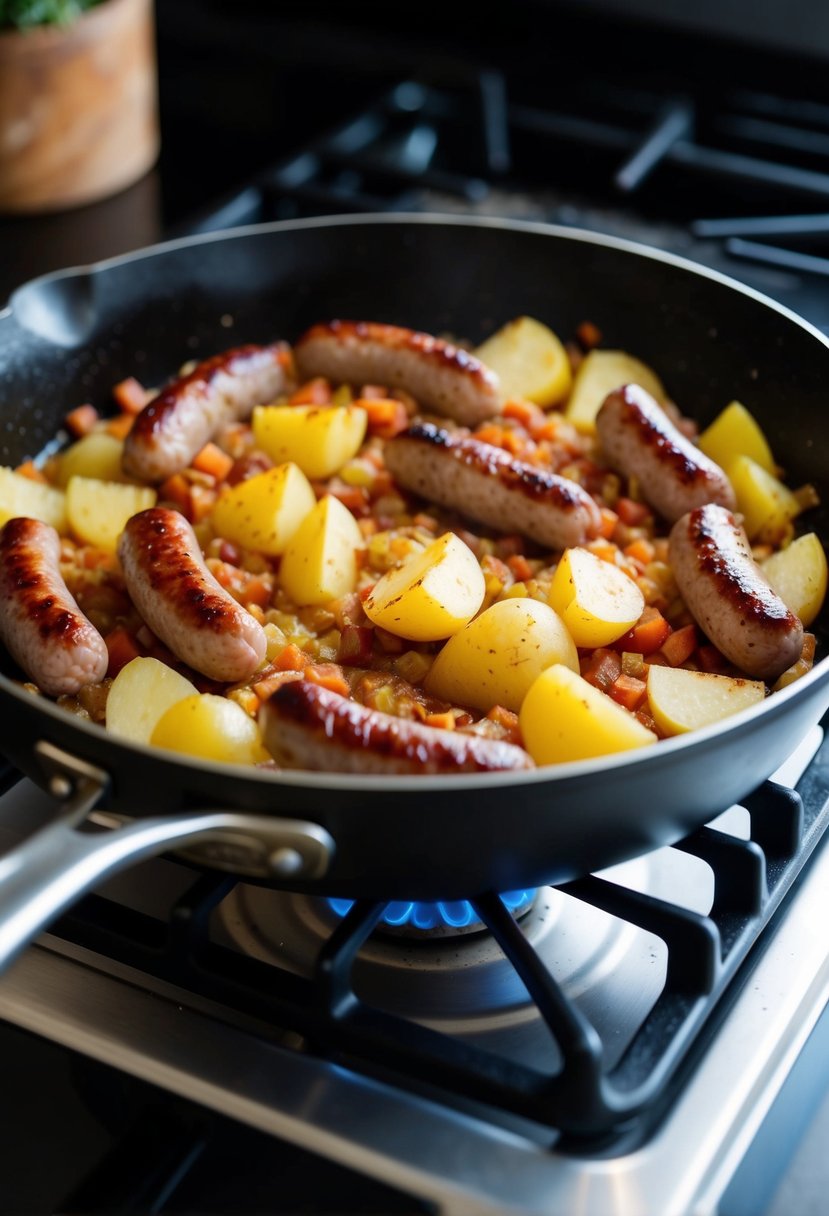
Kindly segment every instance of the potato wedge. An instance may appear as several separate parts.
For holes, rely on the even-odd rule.
[[[78,476],[111,482],[127,482],[131,480],[123,474],[121,465],[124,442],[103,431],[94,431],[79,439],[58,456],[56,475],[57,484],[65,489],[72,476]]]
[[[493,604],[448,640],[433,664],[425,682],[426,690],[439,699],[487,710],[499,704],[517,713],[530,686],[539,674],[554,663],[560,663],[577,672],[579,668],[576,646],[559,616],[548,606],[536,600],[524,597],[506,599]]]
[[[548,603],[560,616],[578,647],[605,647],[623,635],[639,620],[644,608],[644,596],[634,581],[619,568],[602,560],[588,550],[581,548],[573,548],[565,551],[555,573],[548,596]]]
[[[664,735],[675,735],[711,725],[762,701],[765,696],[765,685],[761,682],[704,672],[653,665],[649,667],[647,682],[648,703],[656,724]]]
[[[65,496],[62,491],[23,476],[6,467],[0,467],[0,526],[15,517],[29,517],[51,525],[60,533],[66,533],[67,525]]]
[[[791,533],[791,523],[800,511],[799,503],[793,493],[776,477],[764,469],[749,456],[740,455],[731,462],[728,472],[737,500],[737,509],[744,515],[744,527],[749,540],[762,543],[781,544]]]
[[[572,390],[564,412],[569,421],[581,432],[592,435],[595,431],[595,418],[602,404],[609,393],[627,384],[637,384],[662,404],[666,399],[665,389],[653,370],[634,357],[622,351],[595,349],[587,354],[578,368],[573,381]]]
[[[270,756],[262,744],[257,724],[237,703],[218,695],[197,693],[176,702],[162,716],[153,730],[150,741],[155,746],[214,761],[242,764],[253,764],[269,760]]]
[[[117,736],[136,742],[148,744],[157,723],[166,711],[179,701],[196,694],[197,690],[191,682],[166,664],[152,657],[138,657],[126,664],[112,682],[107,698],[106,709],[106,729]]]
[[[276,462],[292,461],[311,479],[327,478],[340,470],[359,450],[366,433],[368,416],[366,411],[358,406],[349,405],[336,407],[267,405],[254,408],[252,423],[256,444]]]
[[[296,605],[323,604],[355,590],[357,581],[357,551],[365,547],[364,539],[356,520],[349,510],[335,497],[328,495],[321,499],[302,522],[285,550],[280,564],[279,578],[282,585]]]
[[[454,533],[445,533],[420,552],[413,555],[400,567],[390,570],[379,579],[364,602],[364,612],[373,623],[401,637],[419,641],[433,641],[449,637],[463,627],[481,607],[485,593],[485,581],[478,560],[469,548]]]
[[[736,400],[731,402],[698,437],[698,447],[727,472],[730,464],[737,456],[748,456],[770,474],[775,474],[776,467],[770,447],[759,425],[745,406]]]
[[[314,492],[305,475],[296,464],[289,462],[254,476],[226,490],[221,494],[212,511],[212,524],[217,534],[245,548],[274,556],[282,553],[304,519],[317,504]]]
[[[808,533],[796,539],[787,547],[760,563],[761,568],[772,587],[786,605],[800,620],[806,628],[815,620],[822,606],[827,591],[827,559],[822,545],[815,533]]]
[[[474,351],[475,356],[498,374],[505,397],[528,400],[544,407],[550,407],[564,400],[571,388],[572,378],[569,359],[563,345],[554,332],[537,320],[524,315],[506,324]]]
[[[111,553],[115,553],[119,537],[129,517],[155,505],[158,493],[150,487],[104,481],[75,475],[71,477],[66,489],[66,503],[68,524],[72,533],[81,541]]]
[[[537,764],[541,765],[586,759],[647,746],[657,741],[657,735],[647,728],[633,715],[568,667],[556,663],[539,675],[526,694],[519,715],[519,722],[525,747]]]

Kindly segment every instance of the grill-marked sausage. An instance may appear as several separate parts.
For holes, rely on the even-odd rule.
[[[469,436],[455,435],[430,423],[418,423],[386,443],[384,455],[386,466],[401,486],[429,500],[502,531],[517,531],[554,550],[578,545],[599,534],[602,516],[593,498],[575,482],[520,461],[499,448]]]
[[[259,720],[265,745],[281,767],[340,772],[404,774],[470,773],[534,768],[532,759],[523,749],[509,743],[455,731],[435,728],[368,708],[310,681],[298,680],[283,684],[262,707]]]
[[[252,674],[265,658],[267,642],[263,627],[223,589],[205,565],[195,534],[186,519],[173,509],[154,507],[132,516],[119,539],[118,552],[130,597],[146,623],[184,663],[214,680],[231,683],[243,680]]]
[[[189,374],[170,383],[141,411],[125,441],[122,463],[124,472],[129,476],[150,481],[159,481],[188,466],[196,454],[226,424],[249,417],[255,405],[271,402],[285,387],[291,355],[283,342],[264,347],[248,345],[231,350],[200,363]]]
[[[800,657],[803,644],[803,625],[771,588],[753,557],[747,537],[730,512],[719,505],[709,504],[691,511],[676,522],[670,534],[669,558],[679,590],[689,610],[704,632],[723,654],[748,675],[772,683]]]
[[[598,413],[596,425],[603,455],[609,465],[626,476],[637,478],[642,498],[671,524],[693,508],[713,502],[734,510],[736,503],[733,489],[724,471],[702,452],[678,430],[653,398],[638,385],[627,385],[609,394]]]
[[[502,395],[497,375],[469,353],[441,339],[405,328],[378,323],[335,320],[312,327],[295,344],[294,351],[298,368],[303,380],[320,375],[334,381],[359,385],[374,383],[407,390],[426,409],[471,426],[502,412]]]
[[[60,574],[60,539],[54,528],[38,520],[19,517],[8,520],[0,532],[0,637],[14,659],[43,692],[51,696],[75,694],[85,685],[102,681],[108,668],[108,652],[103,638],[81,611]]]

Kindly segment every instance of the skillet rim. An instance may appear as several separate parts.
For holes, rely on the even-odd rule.
[[[709,739],[750,729],[753,720],[783,713],[789,701],[805,699],[811,686],[829,682],[829,653],[798,681],[729,719],[725,730],[720,723],[628,752],[524,770],[474,774],[410,775],[326,773],[303,770],[268,771],[235,764],[213,762],[123,740],[107,733],[105,727],[72,716],[44,697],[36,710],[65,728],[112,747],[115,765],[119,751],[156,761],[163,759],[178,766],[268,786],[331,791],[379,793],[478,789],[564,783],[646,764],[657,767],[657,756],[669,765],[673,757],[690,749],[703,748]],[[28,280],[15,289],[0,312],[0,324],[12,322],[31,333],[31,328],[15,316],[16,305],[23,302],[26,292],[42,284],[77,277],[95,276],[136,261],[146,261],[181,249],[280,232],[320,228],[373,227],[380,225],[450,226],[524,232],[614,250],[668,265],[735,291],[772,310],[819,341],[829,351],[829,335],[785,305],[742,282],[680,255],[611,234],[536,221],[434,212],[366,213],[307,217],[256,224],[174,238],[91,263],[68,266]],[[0,693],[31,706],[25,699],[34,696],[0,671]]]

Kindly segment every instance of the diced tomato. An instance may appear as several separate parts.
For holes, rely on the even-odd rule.
[[[582,677],[589,683],[606,692],[621,674],[622,668],[621,656],[616,651],[605,648],[599,648],[583,659],[580,664]]]
[[[621,497],[617,500],[615,509],[622,523],[630,527],[641,526],[651,515],[650,508],[645,504],[626,497]]]
[[[135,658],[141,656],[142,652],[133,636],[124,627],[120,626],[110,631],[104,638],[109,657],[109,663],[107,671],[108,676],[114,678],[124,666]]]
[[[532,568],[526,558],[521,554],[515,554],[507,557],[506,564],[514,576],[517,581],[526,581],[533,577],[533,573]]]
[[[314,405],[327,405],[331,403],[332,389],[328,380],[322,377],[317,377],[302,385],[290,398],[290,404],[295,405],[305,404]]]
[[[374,630],[370,627],[348,624],[342,629],[338,649],[337,658],[340,664],[361,667],[368,666],[372,655]]]

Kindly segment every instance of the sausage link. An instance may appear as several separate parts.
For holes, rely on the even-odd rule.
[[[521,748],[505,742],[428,726],[373,710],[310,681],[300,680],[283,684],[263,706],[259,719],[265,745],[280,766],[335,772],[407,774],[470,773],[534,768],[532,758]]]
[[[294,351],[300,375],[304,378],[319,376],[356,385],[375,383],[407,390],[424,407],[465,425],[473,425],[501,412],[502,396],[497,375],[469,353],[441,339],[405,328],[377,323],[334,320],[311,328],[295,344]]]
[[[669,539],[669,559],[681,594],[689,610],[704,632],[725,656],[746,674],[772,683],[800,657],[803,644],[803,626],[771,588],[753,557],[745,532],[729,511],[719,505],[708,504],[685,515],[674,524]]]
[[[733,510],[736,502],[733,489],[724,471],[711,460],[677,429],[654,399],[638,385],[627,385],[609,394],[598,413],[596,423],[602,452],[609,465],[626,476],[638,478],[643,499],[670,523],[694,508],[713,502]]]
[[[108,671],[108,652],[103,638],[81,611],[59,572],[60,539],[54,528],[38,520],[18,516],[9,520],[0,532],[0,637],[15,661],[43,692],[51,696],[76,694],[84,685],[101,682]]]
[[[249,345],[231,350],[200,363],[187,375],[168,384],[138,415],[125,441],[122,463],[125,474],[148,481],[159,481],[188,466],[200,449],[226,424],[249,417],[255,405],[272,401],[285,387],[290,359],[288,348],[283,342],[264,347]]]
[[[236,682],[248,678],[264,660],[267,644],[264,628],[223,589],[207,568],[193,530],[183,516],[171,509],[154,507],[139,513],[129,520],[119,540],[118,553],[129,595],[146,623],[180,659],[197,671],[220,682]]]
[[[554,550],[582,544],[599,533],[601,522],[600,509],[588,493],[575,482],[519,461],[503,450],[472,437],[453,434],[430,423],[417,423],[387,443],[384,454],[386,466],[401,486],[425,498],[502,531],[517,531]]]

